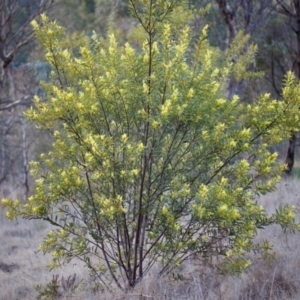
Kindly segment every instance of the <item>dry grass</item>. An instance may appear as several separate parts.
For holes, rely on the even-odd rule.
[[[260,260],[255,262],[241,278],[219,275],[208,266],[198,265],[193,261],[186,262],[177,273],[182,276],[181,280],[176,276],[172,279],[161,278],[157,280],[154,272],[145,279],[134,291],[124,294],[116,290],[112,296],[104,291],[93,292],[94,282],[89,278],[87,270],[78,263],[71,264],[60,270],[49,272],[46,267],[51,258],[36,251],[43,237],[50,228],[47,224],[40,221],[30,221],[22,220],[10,222],[5,219],[4,212],[0,209],[0,300],[35,299],[38,294],[34,287],[39,284],[45,285],[55,279],[60,286],[57,292],[61,299],[118,299],[123,300],[140,299],[210,299],[214,300],[221,299],[227,300],[294,299],[300,299],[300,277],[298,273],[300,266],[300,233],[292,234],[284,234],[282,230],[276,226],[259,231],[258,240],[269,239],[274,245],[274,249],[277,253],[278,258],[274,264],[270,267]],[[287,203],[295,205],[299,209],[298,220],[300,220],[300,187],[299,180],[295,177],[291,179],[284,179],[279,185],[275,192],[264,197],[260,200],[269,212],[273,212],[277,206]],[[71,280],[76,273],[76,279],[73,286]],[[74,294],[72,288],[77,288]]]

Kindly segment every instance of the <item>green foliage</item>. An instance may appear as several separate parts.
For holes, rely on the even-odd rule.
[[[294,178],[299,179],[300,177],[300,168],[298,167],[294,167],[291,173],[291,176]]]
[[[35,289],[38,293],[37,299],[51,300],[60,298],[67,294],[73,293],[78,287],[80,283],[76,281],[76,274],[72,275],[74,276],[68,276],[70,277],[66,278],[65,279],[63,275],[60,280],[58,275],[54,275],[53,274],[52,279],[49,283],[44,286],[40,285],[37,285]]]
[[[87,12],[90,13],[94,13],[95,11],[95,1],[93,0],[85,0],[85,7]]]
[[[76,258],[82,260],[103,285],[108,286],[112,279],[121,290],[135,286],[154,265],[159,266],[158,275],[169,273],[190,256],[206,257],[224,256],[220,266],[224,271],[240,273],[251,264],[244,255],[251,250],[260,251],[266,258],[271,248],[268,243],[256,246],[253,241],[258,229],[276,223],[293,230],[300,227],[294,222],[294,207],[279,208],[275,215],[270,215],[256,202],[257,196],[273,191],[285,166],[278,165],[276,153],[272,153],[267,149],[299,129],[298,111],[300,86],[291,73],[287,74],[283,91],[283,101],[272,100],[268,94],[262,95],[251,104],[241,104],[237,96],[230,100],[225,99],[223,91],[229,75],[242,79],[247,78],[246,66],[253,62],[254,47],[245,55],[243,46],[247,38],[235,43],[235,54],[222,61],[219,51],[207,43],[207,27],[204,28],[196,44],[192,43],[191,28],[187,25],[192,16],[185,6],[186,1],[131,0],[131,9],[139,22],[141,30],[137,36],[141,39],[134,47],[128,43],[121,47],[112,33],[107,40],[100,40],[94,32],[90,40],[86,38],[78,39],[72,48],[61,27],[42,16],[42,24],[32,23],[37,37],[46,50],[46,58],[53,68],[51,84],[43,84],[49,98],[45,101],[35,98],[36,107],[27,112],[28,119],[52,133],[54,138],[53,150],[41,156],[41,162],[31,162],[32,175],[37,179],[35,192],[23,207],[19,201],[2,200],[7,209],[7,217],[12,219],[20,216],[30,219],[42,219],[56,226],[45,238],[39,249],[45,253],[51,251],[53,258],[50,268],[55,268]]]
[[[36,286],[36,290],[39,294],[38,293],[37,299],[42,299],[51,300],[59,298],[61,295],[60,290],[59,292],[60,287],[59,280],[58,281],[59,275],[53,275],[53,277],[50,283],[48,283],[44,288],[42,285],[38,285]]]
[[[70,33],[79,32],[84,32],[90,35],[92,30],[96,30],[99,35],[106,36],[107,32],[110,27],[118,28],[125,37],[130,27],[132,27],[132,20],[129,19],[128,0],[61,0],[59,4],[53,9],[52,18],[58,20]]]

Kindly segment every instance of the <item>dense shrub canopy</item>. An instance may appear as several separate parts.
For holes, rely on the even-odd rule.
[[[8,208],[7,217],[13,218],[19,215],[25,218],[45,220],[58,227],[45,237],[39,249],[53,254],[52,269],[75,258],[82,259],[102,284],[107,285],[112,278],[120,288],[133,287],[156,263],[159,267],[159,274],[167,273],[193,254],[199,257],[224,256],[221,266],[224,271],[240,272],[251,263],[243,256],[250,250],[260,251],[266,258],[271,247],[268,242],[256,246],[253,241],[258,228],[278,222],[285,228],[297,229],[298,225],[294,223],[293,207],[282,207],[271,217],[256,201],[256,197],[273,190],[284,168],[278,164],[276,154],[269,151],[269,146],[277,143],[299,129],[298,115],[300,86],[291,73],[287,74],[281,100],[274,100],[266,93],[250,104],[240,103],[238,96],[226,100],[224,93],[229,75],[240,80],[255,76],[247,71],[247,66],[253,61],[256,48],[251,45],[245,54],[244,47],[248,37],[239,36],[222,60],[219,52],[206,41],[207,27],[203,29],[196,42],[188,22],[193,12],[185,7],[185,1],[172,1],[131,0],[131,7],[137,23],[132,44],[119,45],[113,33],[104,41],[95,35],[70,41],[60,26],[43,16],[41,24],[33,23],[37,37],[46,50],[46,58],[53,68],[51,84],[43,84],[48,96],[46,101],[35,98],[35,107],[27,111],[28,118],[42,128],[50,131],[54,137],[53,150],[41,156],[41,162],[31,162],[32,175],[37,178],[35,192],[23,207],[18,201],[2,200]]]

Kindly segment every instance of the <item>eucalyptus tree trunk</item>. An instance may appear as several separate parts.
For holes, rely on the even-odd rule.
[[[27,106],[31,104],[32,94],[32,83],[26,87],[21,87],[24,82],[32,75],[18,76],[18,74],[23,68],[16,68],[13,64],[17,55],[24,46],[29,44],[33,38],[33,32],[30,22],[52,6],[54,0],[0,0],[0,144],[0,155],[1,159],[0,166],[0,184],[8,182],[16,186],[22,185],[25,189],[25,195],[28,195],[28,140],[27,127],[24,120],[22,106]],[[23,156],[23,163],[20,161]]]
[[[294,51],[295,55],[293,58],[294,62],[293,61],[294,71],[295,75],[300,79],[300,0],[296,0],[288,1],[277,0],[278,8],[278,12],[286,16],[289,21],[290,25],[291,31],[295,33],[296,37],[296,42]],[[292,134],[289,139],[289,143],[285,161],[286,165],[287,163],[287,168],[286,173],[291,174],[294,165],[295,159],[295,154],[297,138],[297,134]]]
[[[8,67],[10,66],[19,50],[23,47],[31,42],[33,38],[33,33],[30,22],[42,13],[51,7],[54,1],[55,0],[38,0],[34,1],[28,0],[0,0],[0,59],[2,62],[2,67],[0,81],[0,87],[2,91],[6,83],[5,81]],[[1,94],[0,105],[0,111],[10,108],[13,103],[17,105],[16,99],[10,99],[8,94],[6,98]],[[8,108],[6,104],[10,104]]]
[[[226,49],[228,49],[233,41],[236,37],[238,32],[242,30],[246,34],[252,35],[256,30],[264,24],[269,16],[272,5],[269,0],[263,0],[259,1],[253,0],[215,0],[217,4],[226,26]],[[243,93],[245,86],[244,81],[238,81],[233,77],[231,77],[228,83],[226,94],[230,100],[234,94],[241,96]],[[245,46],[245,52],[248,50],[248,42]]]
[[[238,31],[237,26],[236,20],[236,16],[237,6],[238,2],[228,3],[233,1],[223,0],[216,0],[220,10],[220,12],[226,25],[226,48],[228,49],[235,38]],[[235,79],[231,76],[229,80],[228,85],[226,91],[226,95],[228,99],[231,99],[233,95],[237,93],[239,83],[237,83]]]

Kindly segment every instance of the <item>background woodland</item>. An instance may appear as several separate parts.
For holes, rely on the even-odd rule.
[[[43,99],[45,93],[39,82],[49,80],[50,67],[44,58],[44,53],[35,39],[30,23],[34,19],[39,20],[40,13],[46,13],[50,19],[55,20],[66,29],[69,36],[73,36],[73,41],[85,35],[92,36],[94,31],[105,38],[111,30],[119,32],[117,38],[121,43],[132,42],[139,33],[135,29],[136,22],[132,17],[128,5],[128,0],[41,0],[37,1],[23,0],[3,0],[0,5],[0,58],[2,62],[0,81],[0,197],[17,197],[25,202],[33,190],[34,183],[29,174],[29,161],[38,160],[40,154],[51,148],[52,136],[46,131],[38,130],[24,118],[24,111],[32,105],[34,94]],[[250,81],[238,81],[230,76],[226,90],[226,97],[230,99],[236,94],[246,103],[254,103],[260,93],[270,93],[272,97],[281,98],[282,83],[285,75],[290,70],[300,79],[300,0],[260,0],[216,0],[212,1],[200,0],[187,0],[187,5],[192,9],[210,6],[205,15],[196,15],[191,25],[197,35],[207,23],[209,27],[209,40],[212,46],[220,48],[224,56],[236,37],[242,34],[251,36],[245,46],[246,50],[253,44],[257,45],[256,63],[248,71],[257,73]],[[286,142],[274,149],[279,152],[279,159],[288,165],[287,174],[291,176],[283,182],[279,188],[281,194],[278,199],[282,200],[282,185],[292,185],[292,192],[286,197],[292,197],[297,192],[295,180],[298,176],[298,146],[297,135],[286,136]],[[290,284],[287,280],[277,276],[277,271],[273,267],[273,280],[258,291],[253,289],[250,283],[239,289],[240,299],[260,299],[261,293],[271,297],[281,297],[283,292],[288,295],[297,294],[296,284]],[[196,289],[200,299],[207,299],[216,295],[221,299],[224,287],[217,283],[210,289],[202,289],[200,284],[189,289]],[[52,297],[65,294],[77,286],[74,280],[71,286],[72,277],[67,277],[71,271],[64,276],[70,281],[53,277],[50,287],[55,286],[55,281],[63,288]],[[16,231],[16,236],[27,238],[31,236],[32,228],[24,231]],[[26,298],[32,291],[24,289],[20,292]],[[192,275],[193,280],[208,282],[208,277],[199,279]],[[3,236],[11,236],[11,231],[7,228]],[[37,224],[39,233],[44,230],[43,225]],[[180,293],[169,297],[177,298],[185,288],[184,286]],[[297,193],[294,199],[297,206]],[[280,285],[279,292],[274,288]],[[299,247],[294,244],[290,247]],[[147,293],[152,293],[148,288]]]
[[[0,7],[1,18],[0,29],[0,57],[2,61],[0,100],[0,143],[0,184],[3,195],[7,196],[13,190],[19,189],[25,199],[29,194],[31,185],[28,170],[28,162],[46,149],[50,143],[47,133],[37,133],[33,126],[29,125],[23,117],[23,111],[32,104],[32,99],[35,94],[41,95],[43,91],[39,84],[41,80],[47,81],[50,69],[43,57],[43,52],[38,44],[34,39],[30,22],[43,12],[67,29],[68,35],[79,35],[83,34],[92,35],[93,30],[105,37],[110,28],[117,29],[119,33],[119,38],[125,42],[134,39],[134,30],[135,22],[130,13],[127,0],[75,0],[41,1],[17,0],[12,1],[4,0]],[[299,78],[300,74],[300,2],[296,0],[292,1],[218,0],[213,1],[197,0],[191,0],[187,3],[192,7],[200,8],[210,4],[209,12],[203,16],[196,15],[192,25],[195,31],[200,30],[205,24],[209,24],[209,39],[211,44],[222,49],[225,53],[231,43],[240,31],[251,36],[247,46],[254,44],[258,46],[255,65],[251,71],[258,72],[261,76],[245,83],[244,81],[237,82],[231,77],[226,93],[230,99],[235,93],[244,101],[252,103],[261,92],[268,92],[274,97],[280,98],[282,81],[287,71],[292,70]],[[293,157],[296,150],[296,137],[292,136],[288,144],[279,149],[282,159],[289,163],[290,172],[293,167]]]

